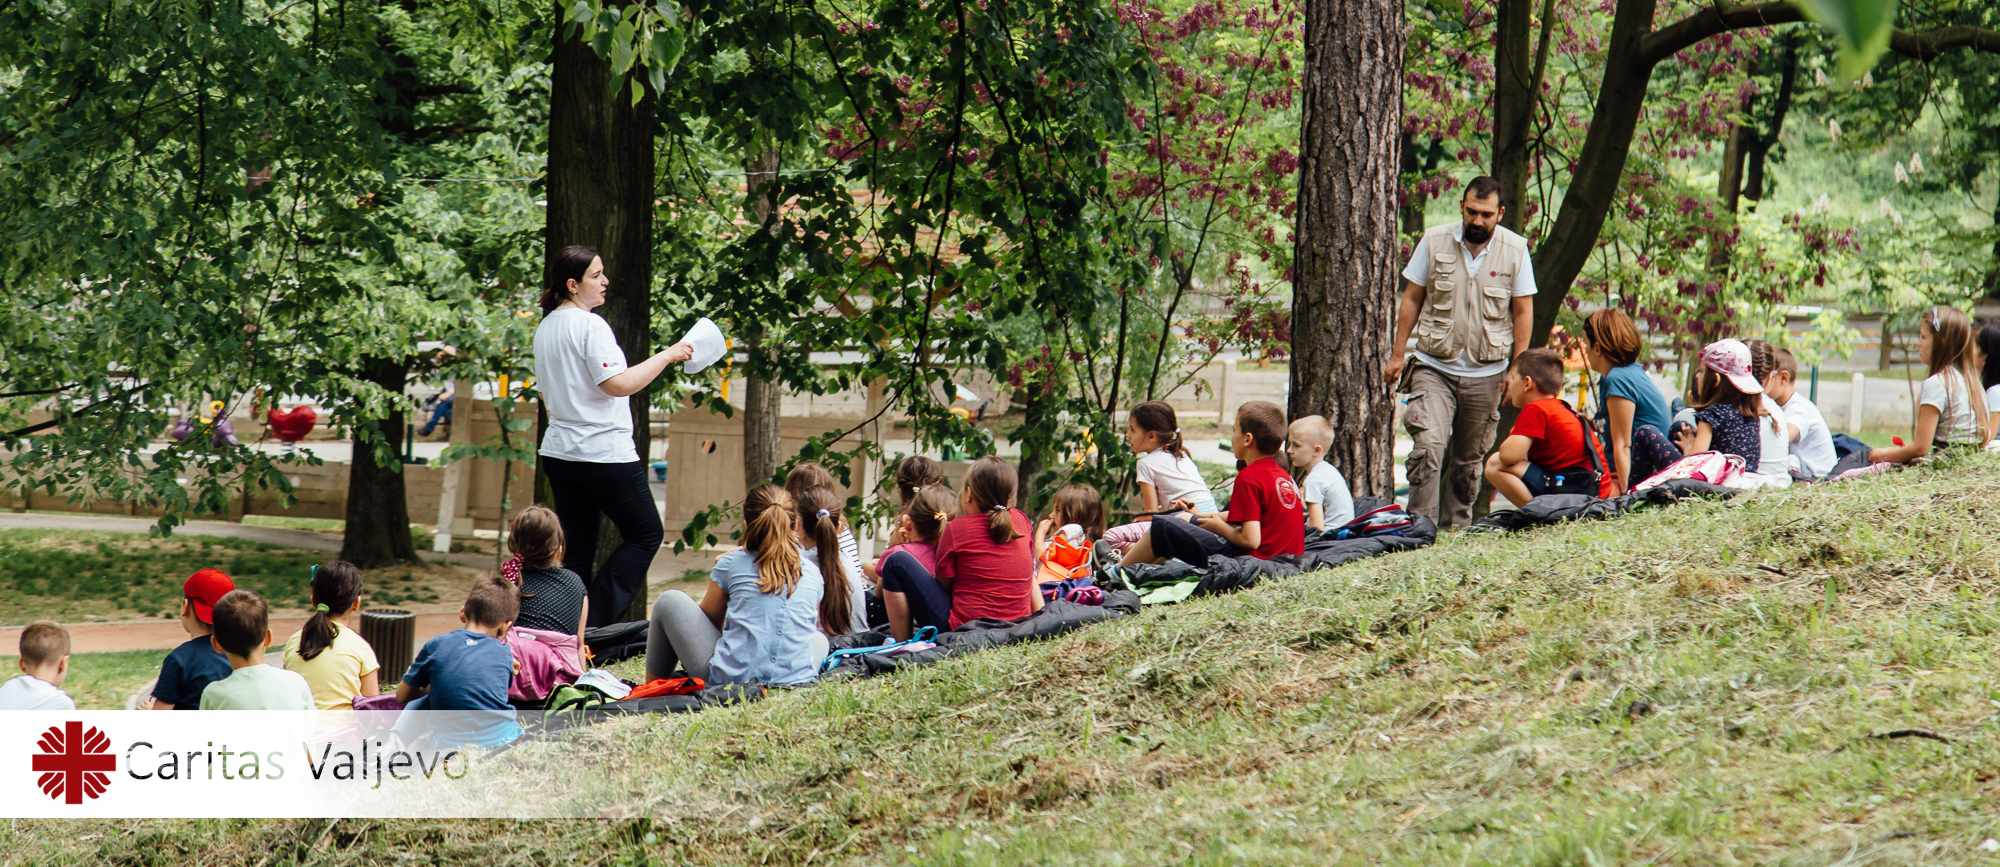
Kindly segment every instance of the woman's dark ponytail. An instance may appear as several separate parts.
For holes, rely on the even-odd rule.
[[[587,273],[593,261],[600,257],[596,248],[572,244],[560,250],[551,264],[548,281],[539,303],[544,314],[550,313],[574,296],[567,285],[570,280],[581,281]]]
[[[359,568],[343,559],[316,566],[311,580],[311,592],[315,610],[301,630],[297,651],[304,660],[312,660],[329,647],[338,633],[337,619],[351,610],[359,599],[362,584]]]

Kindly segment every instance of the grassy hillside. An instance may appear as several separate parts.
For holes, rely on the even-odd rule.
[[[1773,493],[1507,537],[1450,538],[1437,547],[1160,610],[1038,645],[1002,649],[870,682],[828,684],[746,707],[599,727],[582,748],[613,758],[605,781],[628,795],[610,822],[21,822],[0,828],[1,863],[143,864],[200,852],[205,863],[376,865],[419,856],[424,863],[733,864],[1822,864],[1989,863],[2000,859],[1993,795],[2000,780],[1994,642],[2000,615],[2000,459],[1986,458],[1827,488]],[[576,762],[575,754],[534,747],[521,759]]]

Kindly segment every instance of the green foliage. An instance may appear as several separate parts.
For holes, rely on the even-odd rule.
[[[1894,29],[1897,9],[1896,0],[1792,0],[1810,16],[1829,27],[1838,39],[1840,77],[1846,81],[1855,80],[1872,69],[1888,49],[1891,33]]]

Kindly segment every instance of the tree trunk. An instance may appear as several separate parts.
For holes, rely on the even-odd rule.
[[[580,39],[563,40],[559,5],[552,35],[554,42],[548,147],[545,280],[552,280],[556,252],[571,244],[598,248],[611,282],[604,305],[595,311],[608,322],[629,364],[637,364],[651,355],[652,224],[655,173],[653,147],[655,124],[653,95],[645,93],[635,106],[628,90],[610,91],[611,65]],[[650,397],[654,390],[651,385],[630,396],[635,444],[642,461],[650,456]],[[598,551],[599,560],[619,542],[620,535],[606,519]],[[642,612],[648,596],[641,592],[633,605]],[[642,87],[642,76],[632,76],[625,87]]]
[[[1389,345],[1400,284],[1397,231],[1398,136],[1403,112],[1401,85],[1407,35],[1402,4],[1396,0],[1309,0],[1306,7],[1305,56],[1295,263],[1290,409],[1291,415],[1324,414],[1337,433],[1329,461],[1348,478],[1356,494],[1393,498],[1393,402],[1380,374],[1395,347]]]
[[[1534,0],[1498,0],[1494,57],[1495,68],[1491,172],[1501,186],[1501,199],[1506,210],[1501,224],[1512,231],[1522,232],[1526,218],[1525,198],[1529,180],[1528,143],[1535,104],[1531,67]]]
[[[1572,285],[1596,247],[1599,232],[1617,196],[1624,167],[1644,104],[1654,62],[1641,56],[1640,48],[1656,13],[1656,0],[1619,0],[1606,50],[1607,59],[1591,123],[1553,227],[1544,241],[1536,248],[1534,265],[1541,290],[1534,297],[1535,316],[1530,346],[1543,346]]]
[[[743,434],[744,440],[744,475],[746,490],[771,481],[783,459],[781,443],[782,389],[779,383],[751,375],[764,360],[766,333],[760,325],[746,333],[746,378],[744,394]],[[774,199],[780,155],[776,147],[760,148],[746,163],[746,184],[752,210],[761,226],[768,222],[775,209]]]
[[[378,568],[402,561],[415,561],[417,557],[411,536],[405,481],[400,460],[404,445],[406,418],[399,402],[386,418],[355,421],[341,558],[364,569]],[[404,360],[369,359],[362,372],[362,378],[399,396],[407,385],[408,367]],[[379,463],[375,447],[378,440],[385,440],[393,456],[390,463]]]
[[[1758,138],[1756,128],[1743,124],[1734,124],[1727,139],[1718,174],[1718,215],[1726,215],[1732,224],[1740,202],[1745,162],[1748,154]],[[1728,274],[1732,251],[1718,235],[1710,234],[1706,266],[1710,275],[1719,281],[1725,279]]]
[[[1742,196],[1750,202],[1749,209],[1754,210],[1765,194],[1765,167],[1769,152],[1779,142],[1784,122],[1789,110],[1794,91],[1798,65],[1796,35],[1788,34],[1784,41],[1782,65],[1779,88],[1773,101],[1772,116],[1769,129],[1751,143],[1744,174]]]

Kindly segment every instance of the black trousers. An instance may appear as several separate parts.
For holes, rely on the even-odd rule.
[[[555,510],[565,537],[564,567],[577,574],[586,586],[589,603],[588,627],[599,627],[623,621],[632,601],[644,593],[650,564],[664,537],[663,525],[646,476],[645,460],[619,464],[570,461],[543,455],[539,465],[551,484]],[[602,569],[593,574],[602,518],[610,518],[623,540],[604,561]]]
[[[1211,554],[1238,558],[1248,553],[1214,533],[1174,516],[1156,516],[1149,524],[1150,538],[1154,555],[1167,559],[1176,560],[1197,567],[1205,567]]]

